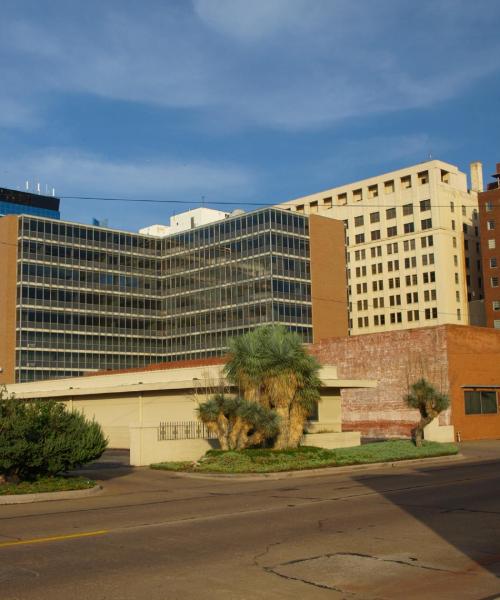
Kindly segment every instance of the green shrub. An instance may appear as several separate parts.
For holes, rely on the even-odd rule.
[[[98,423],[86,419],[80,412],[68,412],[63,404],[50,400],[24,401],[7,398],[0,392],[0,475],[7,479],[32,480],[42,476],[53,476],[59,473],[74,469],[100,457],[107,446],[107,442]]]

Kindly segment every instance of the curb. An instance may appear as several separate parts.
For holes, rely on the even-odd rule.
[[[0,495],[0,505],[11,505],[60,500],[78,499],[93,496],[100,493],[103,489],[101,485],[95,485],[94,487],[80,490],[72,490],[56,492],[52,492],[25,494]]]
[[[467,459],[463,454],[460,453],[452,455],[413,459],[408,459],[397,461],[362,464],[358,465],[349,465],[337,467],[326,467],[314,469],[307,469],[292,471],[286,471],[267,473],[254,473],[238,474],[216,473],[197,473],[156,469],[173,476],[196,479],[249,481],[270,480],[297,478],[315,477],[338,474],[347,474],[351,472],[362,471],[367,471],[379,469],[389,469],[414,465],[426,465],[430,463],[461,461]]]

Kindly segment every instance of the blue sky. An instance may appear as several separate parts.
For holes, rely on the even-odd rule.
[[[221,203],[275,203],[428,159],[429,154],[465,169],[472,160],[482,160],[488,176],[500,160],[500,36],[498,26],[498,0],[251,0],[147,0],[143,1],[2,0],[0,46],[0,186],[18,188],[27,179],[54,186],[59,195],[130,197],[199,202],[222,209]],[[110,226],[134,230],[150,223],[167,222],[170,215],[188,207],[182,204],[121,204],[63,200],[62,218],[90,223],[91,217],[108,218]]]

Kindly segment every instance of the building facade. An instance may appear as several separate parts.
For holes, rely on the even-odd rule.
[[[469,303],[483,298],[479,241],[477,192],[482,189],[481,163],[471,165],[472,190],[468,190],[467,177],[454,166],[436,159],[413,166],[287,202],[279,206],[300,214],[319,214],[342,220],[345,224],[349,305],[349,330],[351,335],[450,323],[482,325],[469,317]]]
[[[487,190],[479,194],[480,233],[484,284],[484,302],[487,326],[500,329],[500,201],[500,163],[496,164],[496,172],[493,176],[495,181],[487,185]]]
[[[59,210],[60,204],[60,199],[55,197],[8,189],[4,188],[0,188],[0,217],[7,215],[14,215],[27,214],[56,219],[60,219],[60,214]]]
[[[230,338],[261,324],[280,323],[300,334],[305,343],[347,333],[347,307],[343,223],[315,215],[310,217],[270,208],[228,218],[161,238],[31,216],[8,216],[0,219],[0,239],[3,249],[0,255],[0,365],[3,369],[0,382],[21,382],[79,375],[96,370],[143,367],[153,363],[220,356],[226,351]]]

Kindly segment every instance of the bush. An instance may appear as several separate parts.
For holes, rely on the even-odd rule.
[[[53,476],[59,473],[74,469],[100,457],[108,445],[98,422],[88,420],[80,413],[67,411],[64,405],[51,400],[23,401],[5,397],[0,391],[0,474],[4,479],[31,480],[44,476]]]

